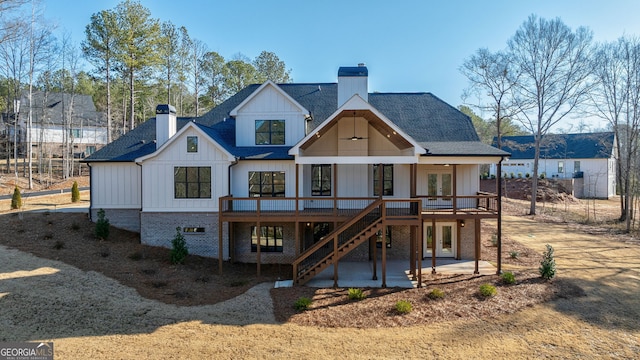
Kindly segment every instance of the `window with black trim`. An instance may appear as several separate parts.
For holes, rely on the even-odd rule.
[[[205,232],[205,228],[203,227],[183,227],[183,233],[203,233]]]
[[[198,137],[196,136],[187,136],[187,152],[191,153],[198,152]]]
[[[285,120],[255,120],[255,145],[285,145]]]
[[[174,196],[176,199],[181,198],[211,198],[211,167],[174,167]]]
[[[312,196],[331,196],[331,165],[323,164],[313,164],[312,167],[312,173],[311,192]]]
[[[283,226],[260,226],[260,252],[283,252]],[[252,234],[251,241],[251,252],[257,252],[257,246],[258,242],[256,230],[256,226],[252,226],[251,229]]]
[[[383,171],[383,196],[393,196],[393,164],[382,164]],[[374,196],[379,196],[380,185],[379,183],[380,179],[378,171],[379,171],[379,165],[373,165],[373,190]]]
[[[249,172],[249,197],[285,197],[285,172],[274,172],[268,171],[266,172]]]

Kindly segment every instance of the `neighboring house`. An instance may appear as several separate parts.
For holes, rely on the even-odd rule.
[[[78,158],[88,156],[107,144],[107,121],[105,113],[96,111],[91,95],[73,95],[65,93],[48,93],[37,91],[32,94],[32,143],[34,156],[49,157],[47,156],[61,157],[65,150],[65,141],[69,144],[69,155]],[[29,110],[29,99],[28,94],[22,94],[20,105],[18,123],[18,143],[21,153],[26,153],[27,133]],[[10,129],[12,135],[14,130]]]
[[[544,174],[546,178],[557,179],[574,179],[573,184],[574,196],[581,198],[608,198],[616,194],[616,158],[613,132],[562,134],[548,134],[543,137],[539,162],[539,174]],[[534,143],[534,136],[506,136],[502,138],[502,149],[511,153],[510,158],[502,163],[502,177],[525,177],[533,174],[533,165],[535,152]],[[495,176],[495,166],[491,166],[490,174]]]
[[[294,265],[294,283],[301,284],[339,260],[406,259],[413,274],[420,279],[421,260],[428,257],[435,272],[436,257],[474,260],[479,260],[481,219],[499,219],[499,200],[496,195],[479,193],[479,164],[497,163],[509,154],[481,143],[468,116],[429,93],[368,93],[368,68],[361,66],[339,68],[338,83],[286,84],[266,83],[247,87],[199,118],[176,118],[172,105],[158,105],[156,116],[86,159],[91,169],[91,217],[95,220],[98,209],[104,209],[111,224],[141,233],[141,243],[169,247],[177,227],[184,235],[191,253],[220,258],[220,271],[224,260],[257,263],[258,273],[261,263],[284,263]]]

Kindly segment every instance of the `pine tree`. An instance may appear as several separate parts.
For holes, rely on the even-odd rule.
[[[80,201],[80,192],[78,186],[77,181],[74,181],[71,191],[72,196],[71,199],[73,203]]]
[[[542,278],[549,280],[555,276],[556,272],[556,266],[554,256],[554,250],[551,245],[547,244],[545,253],[543,254],[543,258],[540,265],[539,272]]]
[[[176,234],[172,242],[172,247],[171,251],[170,258],[172,264],[183,264],[188,253],[188,249],[184,237],[180,231],[180,227],[176,227]]]
[[[11,203],[11,209],[18,209],[22,207],[22,202],[20,190],[16,184],[14,190]]]
[[[97,238],[104,240],[106,240],[109,235],[110,227],[109,221],[106,217],[105,215],[105,211],[101,208],[98,212],[98,219],[96,223],[95,230],[95,234]]]

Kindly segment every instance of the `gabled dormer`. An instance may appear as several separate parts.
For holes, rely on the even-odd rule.
[[[236,146],[258,146],[262,147],[277,146],[292,146],[305,136],[306,121],[309,117],[309,111],[284,91],[276,84],[271,81],[267,81],[263,84],[230,112],[231,116],[236,118]]]

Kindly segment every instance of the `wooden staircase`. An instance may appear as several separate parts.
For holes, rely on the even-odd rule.
[[[383,228],[382,222],[383,206],[383,201],[378,199],[352,218],[341,225],[304,252],[293,262],[294,285],[302,285],[308,281],[328,267],[336,262],[370,238]]]

